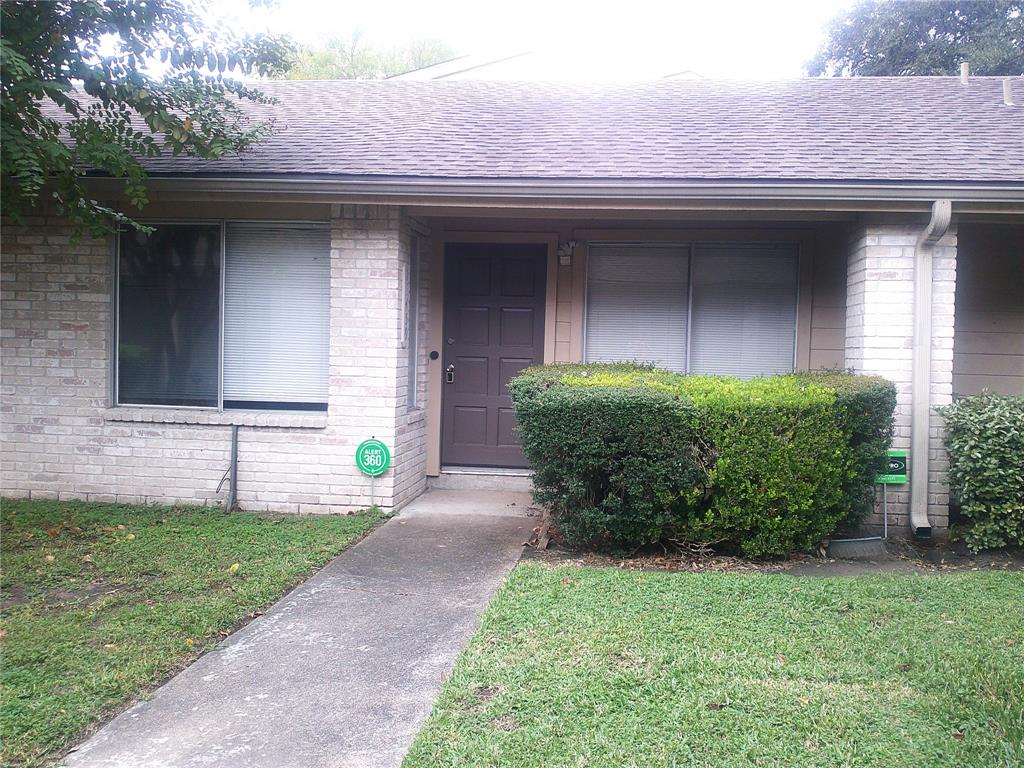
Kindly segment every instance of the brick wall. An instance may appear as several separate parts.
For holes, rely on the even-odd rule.
[[[859,373],[881,375],[893,381],[897,390],[896,425],[893,447],[909,449],[911,436],[913,330],[914,324],[914,267],[917,239],[924,224],[869,222],[854,229],[848,252],[845,365]],[[933,408],[951,403],[956,269],[956,233],[953,229],[933,251],[933,328],[930,401],[931,405],[929,463],[929,515],[933,528],[941,530],[948,526],[948,487],[946,475],[948,463],[943,444],[943,423]],[[888,498],[890,529],[901,535],[909,535],[909,485],[889,487]],[[878,532],[882,523],[880,502],[865,527],[868,532]],[[914,472],[914,458],[911,454],[909,471]]]
[[[112,311],[112,243],[86,239],[73,244],[67,226],[57,218],[37,218],[20,227],[3,227],[0,385],[2,389],[2,486],[3,495],[133,502],[221,502],[227,490],[215,490],[229,464],[231,423],[240,424],[238,495],[243,509],[299,512],[346,511],[369,505],[370,482],[354,468],[354,447],[373,434],[393,447],[395,469],[376,481],[376,501],[387,507],[402,504],[423,489],[423,418],[407,408],[406,353],[402,337],[403,281],[409,257],[409,224],[397,207],[336,206],[332,212],[331,325],[329,409],[326,415],[189,412],[175,409],[109,408]]]

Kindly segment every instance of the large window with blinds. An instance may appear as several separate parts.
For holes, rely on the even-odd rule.
[[[636,361],[680,372],[731,375],[745,378],[793,371],[794,367],[797,306],[798,257],[796,247],[779,245],[709,244],[682,246],[637,244],[593,245],[588,248],[585,359],[592,362]]]
[[[330,228],[320,224],[219,223],[185,224],[156,224],[151,232],[125,231],[119,236],[117,266],[117,344],[115,400],[118,404],[287,410],[326,410],[328,380],[330,260]]]

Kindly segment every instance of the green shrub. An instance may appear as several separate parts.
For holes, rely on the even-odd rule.
[[[973,522],[966,534],[966,542],[973,551],[1010,545],[1024,545],[1024,397],[1000,396],[990,393],[962,399],[940,411],[946,420],[946,444],[950,461],[949,479],[953,495],[960,505],[962,513]]]
[[[699,469],[689,425],[693,422],[692,407],[670,393],[654,389],[603,387],[554,387],[535,397],[523,396],[531,379],[522,376],[510,385],[517,408],[523,447],[534,468],[535,495],[538,502],[549,506],[563,536],[574,545],[622,552],[663,539],[679,526],[677,502],[701,483],[703,474]]]
[[[559,365],[528,369],[508,385],[518,417],[523,448],[535,470],[534,483],[536,499],[551,508],[554,520],[569,543],[621,552],[669,538],[726,544],[749,556],[772,556],[809,548],[833,531],[865,495],[857,479],[863,477],[868,448],[859,453],[851,446],[851,434],[863,437],[862,442],[878,441],[891,427],[892,407],[882,418],[863,413],[869,400],[884,405],[895,400],[878,393],[878,382],[858,382],[846,373],[829,377],[783,376],[744,381],[722,377],[687,376],[631,365]],[[872,477],[878,457],[871,454]]]
[[[875,489],[874,476],[884,471],[887,463],[887,451],[891,444],[893,433],[893,415],[896,404],[896,390],[892,382],[882,377],[853,375],[842,371],[832,370],[794,375],[799,379],[835,391],[841,426],[852,454],[851,468],[843,485],[848,511],[842,523],[843,528],[854,529],[874,510]]]

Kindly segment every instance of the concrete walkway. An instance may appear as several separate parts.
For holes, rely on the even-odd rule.
[[[399,766],[459,653],[478,624],[480,612],[518,558],[534,521],[526,516],[529,495],[478,491],[431,491],[339,557],[252,622],[158,689],[151,698],[122,713],[66,758],[67,766],[141,767],[232,766],[287,768]]]

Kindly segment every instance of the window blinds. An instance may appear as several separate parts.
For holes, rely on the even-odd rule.
[[[224,314],[224,407],[255,407],[268,404],[322,404],[327,402],[328,380],[330,264],[330,231],[323,225],[282,225],[228,224],[226,232]]]
[[[690,351],[690,372],[748,377],[790,372],[794,369],[797,292],[797,254],[795,248],[774,246],[700,245],[694,247],[691,272],[692,288]]]
[[[632,361],[654,363],[660,367],[683,372],[686,368],[688,255],[684,247],[652,245],[591,245],[589,249],[587,272],[587,304],[585,346],[586,360],[592,362]]]

